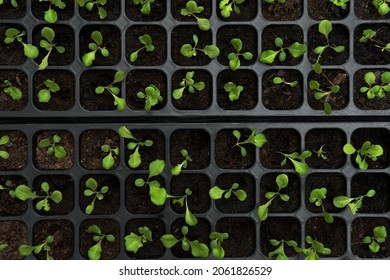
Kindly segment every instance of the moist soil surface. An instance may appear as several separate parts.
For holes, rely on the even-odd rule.
[[[2,243],[5,243],[9,245],[4,250],[0,251],[0,260],[20,260],[25,258],[22,256],[18,253],[18,249],[20,245],[27,244],[28,242],[27,226],[24,222],[20,221],[0,221],[0,239]]]
[[[151,5],[151,11],[149,15],[145,15],[140,12],[141,6],[142,5],[135,5],[132,1],[128,1],[125,6],[125,11],[128,18],[134,21],[143,21],[141,22],[150,21],[157,21],[161,20],[165,17],[166,13],[166,1],[154,1]],[[196,2],[199,4],[199,1]]]
[[[1,7],[0,14],[0,18],[3,19],[18,19],[22,17],[26,14],[26,0],[21,0],[17,1],[19,7],[15,8],[11,5],[11,0],[5,0],[2,6]]]
[[[21,71],[5,70],[7,71],[0,71],[0,87],[1,91],[0,98],[0,111],[18,111],[22,110],[27,106],[28,102],[28,79],[25,73]],[[6,86],[4,82],[7,79],[12,85],[12,86],[16,87],[20,89],[22,93],[22,98],[19,100],[13,100],[10,95],[3,92]]]
[[[8,143],[0,146],[0,150],[8,152],[10,158],[6,159],[0,158],[0,170],[4,171],[11,170],[19,170],[24,169],[27,165],[28,144],[26,135],[22,131],[14,130],[11,131],[5,130],[0,131],[0,138],[8,135],[9,139]]]
[[[263,1],[261,2],[262,14],[265,19],[272,21],[290,21],[299,19],[302,15],[303,11],[303,0],[292,0],[286,1],[282,4],[278,1],[274,1],[274,3],[270,4]],[[327,0],[322,0],[325,1]]]
[[[319,20],[325,20],[323,19],[331,20],[339,20],[343,19],[348,16],[350,8],[350,2],[346,3],[346,7],[347,8],[343,9],[340,7],[335,5],[328,0],[309,0],[308,3],[308,11],[309,15],[312,19]],[[355,1],[358,2],[360,1]]]
[[[0,216],[16,216],[25,213],[28,207],[28,201],[22,201],[16,198],[12,198],[9,194],[9,190],[15,190],[17,186],[22,185],[27,185],[26,179],[21,176],[15,175],[5,175],[0,177],[0,185],[8,189],[0,191]],[[10,186],[7,186],[5,182],[10,181],[12,182]]]
[[[381,20],[390,19],[390,13],[384,16],[381,16],[378,12],[378,11],[372,3],[372,0],[362,0],[358,1],[354,1],[355,5],[354,6],[356,16],[361,19],[370,20]]]
[[[116,19],[120,16],[121,10],[121,1],[119,0],[110,0],[112,1],[107,1],[105,5],[99,6],[100,7],[107,11],[107,16],[102,20],[105,21],[112,21]],[[88,21],[101,21],[98,11],[97,5],[94,5],[91,11],[88,11],[85,6],[83,7],[79,7],[79,12],[82,18],[83,18]],[[127,2],[126,5],[127,7]]]

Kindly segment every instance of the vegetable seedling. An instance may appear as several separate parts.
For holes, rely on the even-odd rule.
[[[371,29],[365,29],[362,34],[362,36],[359,40],[359,42],[366,43],[369,41],[376,47],[380,49],[383,53],[385,51],[390,52],[390,42],[385,45],[381,42],[375,39],[377,32]]]
[[[390,12],[390,6],[389,8],[390,0],[372,0],[372,2],[374,6],[378,11],[378,13],[382,16],[388,15],[386,14]]]
[[[233,183],[231,187],[230,188],[226,190],[216,186],[210,189],[209,194],[211,199],[217,200],[222,198],[223,196],[226,200],[230,198],[232,193],[241,201],[245,201],[246,197],[247,199],[247,193],[243,190],[238,188],[240,188],[240,187],[238,183]]]
[[[40,64],[39,65],[38,70],[42,70],[46,68],[48,65],[48,60],[51,53],[54,48],[59,54],[61,54],[65,52],[65,48],[62,46],[57,46],[57,45],[53,43],[54,37],[55,39],[55,34],[54,30],[48,27],[44,27],[41,31],[41,34],[43,38],[45,38],[40,41],[40,47],[46,49],[48,52],[42,60]]]
[[[238,146],[240,149],[241,155],[242,157],[246,157],[247,153],[246,149],[241,145],[249,144],[253,144],[257,147],[262,148],[265,143],[267,143],[267,140],[264,134],[260,133],[257,134],[257,130],[253,129],[249,137],[245,140],[241,142],[240,141],[241,137],[241,133],[237,130],[234,130],[233,133],[234,137],[237,139],[236,144],[232,147]]]
[[[318,158],[322,158],[323,160],[327,160],[327,156],[325,155],[328,153],[324,150],[324,146],[327,144],[323,144],[318,150],[314,150],[312,151],[316,154]]]
[[[309,151],[305,151],[300,154],[298,152],[294,152],[290,154],[283,153],[281,152],[277,152],[284,156],[284,158],[281,163],[282,168],[287,162],[287,158],[288,159],[293,163],[295,171],[302,176],[304,176],[307,172],[309,168],[308,165],[303,161],[306,159],[312,156],[312,153]]]
[[[312,66],[315,73],[320,74],[322,73],[322,67],[320,64],[320,60],[322,55],[325,50],[329,48],[333,49],[336,53],[340,53],[344,51],[346,47],[339,45],[341,46],[334,46],[330,44],[329,39],[329,35],[333,28],[331,22],[327,20],[322,20],[319,24],[318,31],[322,34],[323,34],[326,40],[326,45],[322,46],[318,46],[314,49],[314,53],[318,55],[316,61]]]
[[[121,126],[118,131],[120,137],[127,139],[129,139],[129,143],[127,145],[127,149],[133,151],[134,149],[134,151],[129,157],[128,161],[128,165],[132,168],[138,168],[142,161],[141,155],[139,152],[140,147],[150,147],[153,145],[153,141],[149,140],[141,141],[134,137],[130,130],[124,126]]]
[[[57,12],[52,8],[53,5],[58,8],[62,10],[66,8],[66,4],[61,0],[39,0],[39,2],[49,2],[49,7],[47,11],[45,11],[44,16],[44,20],[48,22],[49,23],[53,23],[57,22],[58,18]]]
[[[310,236],[306,236],[305,239],[306,243],[307,243],[312,246],[311,247],[305,248],[297,248],[298,253],[299,252],[303,252],[305,256],[305,260],[319,260],[319,254],[325,255],[329,255],[332,251],[330,249],[325,247],[322,243],[314,239]]]
[[[138,187],[142,187],[149,186],[149,193],[151,200],[152,203],[158,206],[164,205],[168,195],[165,188],[161,187],[160,183],[156,180],[151,181],[152,178],[157,176],[161,174],[163,171],[165,167],[165,161],[163,160],[154,160],[156,161],[152,161],[149,165],[149,173],[148,178],[145,182],[145,180],[141,178],[136,179],[134,184]]]
[[[4,186],[0,184],[0,192],[1,190],[6,191],[8,191],[9,196],[13,198],[15,197],[15,191],[11,188],[13,184],[14,183],[10,180],[6,180],[5,184],[4,185]]]
[[[210,248],[212,251],[213,256],[217,259],[223,259],[225,255],[225,252],[222,246],[223,241],[228,239],[229,238],[229,234],[227,233],[211,232],[213,233],[210,233],[209,237],[211,240],[210,244]]]
[[[98,184],[96,180],[92,178],[89,178],[86,182],[85,184],[86,188],[83,193],[85,197],[89,197],[93,196],[93,198],[92,202],[88,205],[87,206],[85,210],[86,214],[90,214],[94,211],[95,203],[96,199],[100,200],[104,200],[104,195],[108,193],[109,189],[109,187],[108,186],[104,186],[99,189],[101,190],[98,190]]]
[[[230,17],[232,12],[234,11],[234,13],[239,14],[241,13],[241,11],[238,5],[243,3],[246,1],[244,0],[220,0],[219,7],[219,8],[221,11],[221,16],[225,18],[229,18]]]
[[[180,152],[183,157],[184,157],[183,161],[175,166],[171,169],[171,173],[173,176],[177,176],[181,173],[182,169],[183,168],[187,168],[188,164],[188,162],[191,162],[192,160],[192,159],[188,153],[188,151],[184,149]]]
[[[231,41],[231,45],[232,45],[236,52],[231,53],[230,52],[228,56],[229,64],[230,69],[234,71],[238,69],[239,68],[241,64],[240,60],[240,56],[241,56],[246,60],[250,60],[253,58],[253,54],[250,52],[245,52],[241,53],[242,47],[243,47],[241,39],[237,38],[233,38]]]
[[[18,8],[19,5],[18,4],[17,0],[11,0],[11,4],[14,8]],[[0,0],[0,4],[1,6],[4,2],[4,0]]]
[[[88,253],[88,258],[91,260],[98,260],[101,258],[102,248],[102,243],[105,239],[106,240],[111,243],[115,241],[115,239],[114,235],[110,234],[103,234],[101,231],[100,227],[96,226],[98,225],[92,224],[94,225],[89,226],[87,230],[88,233],[92,233],[95,234],[92,238],[94,242],[98,242],[96,244],[89,248]]]
[[[101,151],[105,153],[107,153],[107,155],[103,157],[102,162],[102,167],[107,170],[108,170],[114,167],[115,163],[115,157],[118,156],[119,156],[119,147],[113,148],[110,147],[112,146],[105,144],[101,146]]]
[[[23,36],[25,36],[27,32],[23,31],[19,31],[18,29],[14,28],[10,28],[6,30],[5,35],[6,36],[4,40],[5,44],[10,44],[14,42],[15,40],[23,45],[24,53],[25,56],[29,58],[34,59],[38,57],[39,53],[39,51],[37,47],[31,44],[24,43],[23,40]]]
[[[293,240],[289,240],[287,241],[282,239],[282,240],[271,239],[270,241],[269,241],[272,246],[277,247],[278,247],[276,250],[269,252],[268,257],[271,258],[275,256],[276,256],[276,260],[288,260],[288,257],[285,252],[285,244],[290,247],[294,248],[295,251],[299,250],[297,242]]]
[[[145,92],[140,92],[142,91],[137,92],[137,97],[141,99],[145,99],[145,103],[144,110],[146,111],[150,111],[152,107],[163,101],[163,96],[162,98],[161,93],[158,87],[153,84],[151,84],[145,88]]]
[[[376,253],[380,250],[380,244],[385,242],[387,235],[386,227],[384,226],[378,226],[374,228],[373,231],[374,236],[365,236],[363,240],[364,245],[365,244],[369,244],[369,248],[371,252]]]
[[[334,219],[325,209],[322,201],[326,199],[327,189],[325,188],[316,188],[318,189],[313,189],[310,194],[309,201],[309,202],[313,204],[314,203],[317,207],[321,207],[323,212],[324,218],[327,224],[328,223],[333,223]]]
[[[334,5],[340,7],[344,10],[348,9],[347,8],[347,3],[350,1],[348,0],[328,0]]]
[[[244,87],[240,85],[236,86],[233,82],[229,82],[224,85],[224,89],[228,94],[230,101],[234,101],[239,99],[240,95],[240,94],[244,89]]]
[[[203,81],[199,82],[195,82],[193,78],[196,72],[192,71],[188,71],[190,72],[186,72],[186,75],[184,79],[179,83],[180,88],[174,90],[172,94],[173,98],[176,100],[180,99],[183,95],[185,89],[188,87],[188,92],[193,93],[196,91],[194,90],[201,91],[205,88],[205,84]]]
[[[38,143],[38,147],[41,149],[47,149],[46,152],[47,155],[56,157],[58,159],[62,159],[66,157],[67,157],[67,152],[65,148],[61,145],[59,145],[62,139],[59,135],[55,134],[52,139],[52,142],[49,138],[43,139]]]
[[[75,2],[81,7],[85,7],[89,11],[91,11],[95,5],[99,13],[98,14],[100,19],[103,19],[107,17],[107,11],[102,7],[107,4],[107,0],[75,0]]]
[[[339,208],[343,208],[347,206],[347,204],[349,208],[353,216],[354,215],[355,215],[358,210],[363,206],[362,202],[365,196],[366,197],[372,197],[376,194],[375,190],[371,189],[366,193],[367,194],[357,197],[353,198],[346,196],[338,196],[333,199],[333,203],[335,207]]]
[[[103,57],[108,57],[110,53],[108,49],[103,45],[103,39],[102,34],[98,31],[93,31],[91,34],[91,38],[94,42],[89,43],[88,47],[91,51],[87,53],[82,56],[82,60],[83,64],[87,67],[90,67],[93,63],[96,57],[96,52],[100,52]]]
[[[366,93],[368,99],[380,98],[384,98],[386,93],[390,92],[390,71],[387,71],[382,73],[380,77],[381,83],[382,84],[377,84],[376,81],[377,77],[376,76],[373,72],[369,72],[365,73],[364,79],[368,86],[364,86],[360,88],[360,92],[362,93]]]
[[[313,97],[317,100],[321,100],[322,99],[324,103],[324,111],[326,115],[331,115],[332,111],[332,108],[329,102],[330,98],[333,93],[335,94],[339,93],[340,89],[340,86],[333,83],[329,81],[332,85],[327,88],[327,90],[323,90],[320,85],[318,81],[314,80],[310,80],[309,84],[309,88],[315,92]]]
[[[41,189],[44,191],[46,195],[37,195],[36,192],[31,190],[32,189],[25,185],[20,185],[16,188],[14,193],[16,198],[20,200],[25,201],[29,199],[33,199],[31,200],[37,199],[39,200],[35,207],[38,210],[50,211],[51,207],[50,206],[50,201],[52,201],[57,204],[61,202],[62,200],[62,194],[60,191],[56,190],[52,192],[50,192],[50,187],[48,183],[44,181],[41,185]]]
[[[119,70],[115,74],[113,82],[106,86],[99,86],[95,88],[95,93],[97,94],[101,94],[105,92],[106,91],[110,93],[114,99],[114,105],[116,105],[118,111],[122,111],[124,110],[126,106],[126,102],[124,98],[118,97],[120,93],[120,87],[113,86],[115,85],[113,84],[119,83],[123,81],[125,77],[125,75],[123,71]]]
[[[186,4],[186,8],[181,9],[180,14],[183,16],[187,16],[189,17],[193,16],[196,20],[200,29],[203,31],[206,31],[210,29],[210,24],[208,19],[206,18],[202,18],[195,15],[196,14],[202,13],[204,11],[204,7],[202,6],[198,6],[196,2],[197,1],[188,1]]]
[[[198,36],[194,34],[192,37],[193,38],[194,46],[190,44],[185,44],[181,46],[180,53],[185,57],[190,58],[194,56],[197,56],[198,51],[202,52],[206,55],[211,59],[218,57],[220,51],[218,47],[214,45],[206,45],[203,49],[199,48],[196,48],[198,44]]]
[[[0,252],[7,248],[8,246],[8,244],[6,243],[0,242]]]
[[[21,99],[22,97],[22,93],[20,89],[12,84],[9,80],[4,80],[3,83],[4,84],[3,91],[4,92],[9,95],[12,99],[12,100],[17,101]]]
[[[140,10],[142,14],[146,15],[150,15],[151,11],[151,3],[153,3],[156,1],[154,0],[133,0],[133,3],[136,5],[141,5],[141,6]]]
[[[274,0],[265,0],[263,1],[269,4],[273,4],[277,2],[281,3],[279,4],[284,4],[286,0],[276,0],[278,1]]]
[[[280,191],[288,186],[289,180],[287,175],[285,174],[281,174],[276,177],[276,183],[278,187],[278,191],[276,192],[268,192],[264,195],[268,201],[264,204],[259,206],[258,211],[258,216],[262,222],[263,221],[266,220],[268,216],[268,211],[269,207],[274,199],[279,196],[282,201],[287,202],[289,201],[290,197],[289,195],[285,194],[281,194]]]
[[[273,83],[276,85],[281,85],[279,84],[287,85],[293,88],[294,87],[298,84],[298,81],[294,81],[290,82],[286,81],[284,78],[277,76],[273,78]]]
[[[55,93],[59,91],[60,89],[59,85],[57,83],[50,79],[46,79],[48,80],[45,80],[44,84],[46,88],[39,90],[38,95],[38,101],[41,103],[47,103],[50,101],[51,97],[51,93]]]
[[[367,141],[363,143],[362,147],[358,150],[354,148],[352,144],[348,143],[343,146],[343,150],[345,154],[350,155],[357,153],[355,161],[359,166],[359,169],[363,170],[367,170],[368,166],[368,164],[366,161],[367,158],[371,159],[372,161],[376,161],[379,156],[383,155],[383,150],[382,146],[373,144],[372,145],[370,141]]]
[[[0,148],[8,143],[10,139],[8,135],[3,135],[0,139]],[[5,159],[5,160],[9,158],[9,156],[10,156],[8,152],[4,150],[0,150],[0,158]]]
[[[131,53],[130,57],[130,61],[134,63],[137,59],[139,55],[139,52],[144,49],[148,52],[153,52],[155,49],[154,45],[152,44],[152,40],[151,36],[147,34],[144,34],[138,37],[139,42],[144,46],[140,48],[132,53]]]
[[[43,243],[33,246],[27,245],[20,245],[18,249],[19,254],[23,256],[27,256],[34,252],[34,254],[39,254],[42,250],[46,252],[46,260],[54,260],[52,256],[50,254],[51,248],[50,244],[54,242],[54,236],[50,235],[48,235],[44,241],[43,242]]]
[[[174,199],[172,201],[173,204],[179,204],[182,208],[185,204],[185,223],[191,226],[195,226],[198,222],[197,218],[193,215],[189,208],[188,203],[188,198],[191,194],[192,196],[192,191],[188,188],[186,188],[185,193],[184,195],[180,196],[175,196],[169,195],[166,197]]]
[[[152,231],[146,226],[142,227],[139,227],[138,230],[139,235],[132,232],[124,238],[125,240],[125,247],[126,251],[136,253],[145,243],[153,241],[152,236]]]
[[[284,62],[286,60],[287,56],[286,49],[294,58],[298,58],[302,56],[306,51],[306,47],[305,45],[298,42],[295,42],[288,47],[283,47],[284,42],[282,38],[278,37],[276,37],[274,41],[275,45],[280,49],[278,50],[266,50],[261,53],[260,60],[263,63],[268,64],[272,64],[277,56],[280,62]]]
[[[164,247],[169,249],[171,248],[178,243],[181,242],[182,248],[185,251],[189,251],[191,248],[191,254],[195,257],[200,257],[204,258],[208,257],[209,253],[209,249],[207,245],[198,241],[199,240],[189,240],[186,235],[188,234],[188,227],[184,225],[181,229],[181,232],[183,236],[181,239],[177,239],[174,235],[170,234],[166,234],[161,237],[160,239]]]

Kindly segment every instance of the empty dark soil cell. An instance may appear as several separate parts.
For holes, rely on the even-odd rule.
[[[182,16],[180,13],[181,9],[186,8],[186,3],[189,1],[185,0],[172,0],[171,3],[171,13],[174,19],[178,21],[191,22],[196,22],[196,20],[194,16]],[[206,0],[197,0],[196,2],[199,8],[199,5],[205,9],[200,13],[194,15],[201,18],[210,18],[212,14],[212,1]]]
[[[345,18],[348,16],[350,8],[350,2],[346,3],[346,7],[344,10],[342,7],[334,5],[333,3],[328,0],[309,0],[308,3],[308,11],[309,15],[312,19],[319,20],[340,20]]]
[[[18,19],[22,17],[26,14],[26,0],[21,0],[17,1],[19,7],[15,8],[11,5],[11,0],[5,0],[0,11],[0,18],[3,19]]]
[[[60,9],[52,4],[51,1],[32,1],[31,4],[31,9],[33,14],[37,19],[44,20],[44,16],[45,12],[46,11],[51,7],[57,14],[58,20],[66,20],[70,19],[73,15],[74,9],[74,1],[70,0],[62,0],[62,2],[64,2],[66,6],[64,9]]]
[[[1,91],[0,98],[0,111],[18,111],[23,110],[27,106],[28,102],[28,80],[26,75],[24,72],[15,70],[16,71],[9,70],[4,71],[0,71],[0,87]],[[4,82],[7,79],[12,85],[12,86],[16,87],[20,89],[22,93],[22,98],[19,100],[13,100],[10,95],[3,92],[6,86]]]
[[[24,169],[27,165],[28,144],[26,135],[22,131],[14,130],[4,130],[0,132],[0,138],[8,135],[9,139],[8,143],[0,146],[0,150],[8,152],[10,158],[6,159],[0,157],[0,170],[4,171],[7,170],[19,170]]]
[[[385,20],[390,18],[390,13],[384,16],[381,16],[378,12],[378,11],[375,7],[372,2],[374,1],[370,0],[360,0],[358,1],[354,1],[354,4],[355,14],[359,19],[374,20]]]
[[[125,10],[127,16],[130,20],[135,21],[143,21],[141,22],[150,21],[157,21],[161,20],[165,17],[166,13],[166,1],[155,1],[150,5],[151,7],[151,11],[149,15],[146,15],[142,14],[140,10],[142,6],[140,5],[135,5],[132,1],[128,0],[130,1],[126,1]]]
[[[16,40],[12,43],[6,45],[3,37],[0,41],[0,47],[1,51],[0,56],[0,65],[21,65],[26,61],[26,57],[24,56],[23,45]],[[7,29],[11,28],[15,28],[22,32],[26,32],[25,28],[18,24],[0,24],[0,34],[5,34]],[[23,38],[23,42],[30,40],[26,34]],[[27,90],[26,93],[27,96]]]
[[[216,5],[215,10],[216,8],[216,13],[221,20],[226,21],[247,21],[251,20],[255,18],[258,12],[258,10],[257,1],[246,1],[236,6],[238,7],[240,11],[239,13],[234,13],[236,12],[232,11],[230,17],[226,18],[225,18],[221,15],[221,11],[219,7],[219,2],[221,1],[216,1]],[[232,8],[234,10],[233,5]]]
[[[264,18],[270,21],[290,21],[299,19],[302,15],[303,11],[303,0],[289,0],[291,1],[286,1],[282,5],[279,1],[275,1],[271,4],[261,1],[262,14]]]
[[[105,5],[99,5],[102,8],[107,11],[107,15],[104,19],[100,19],[98,12],[98,5],[95,5],[93,7],[91,11],[88,11],[85,6],[83,7],[79,7],[79,13],[81,17],[88,21],[112,21],[116,19],[120,16],[121,10],[121,1],[119,0],[110,0],[112,1],[107,1]]]
[[[25,258],[19,254],[18,249],[20,245],[27,244],[28,240],[27,226],[24,222],[20,221],[0,221],[0,240],[9,245],[4,250],[0,251],[0,260],[20,260]]]
[[[0,177],[0,185],[7,189],[0,191],[0,216],[16,216],[25,213],[28,207],[28,202],[19,200],[20,199],[12,198],[9,194],[9,190],[15,190],[17,186],[22,185],[27,185],[27,181],[24,177],[16,175],[4,175]],[[6,183],[7,181],[11,181],[11,183],[8,187]]]

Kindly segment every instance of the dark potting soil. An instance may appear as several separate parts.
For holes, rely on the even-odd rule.
[[[0,239],[2,243],[8,244],[8,247],[1,251],[0,252],[0,260],[20,260],[25,257],[19,254],[18,249],[20,245],[27,244],[28,240],[27,226],[24,222],[20,221],[0,221]]]
[[[80,207],[84,213],[86,208],[90,204],[91,204],[95,196],[90,196],[88,197],[84,195],[84,190],[88,188],[86,188],[86,181],[90,178],[95,179],[98,185],[97,190],[98,192],[104,186],[108,186],[109,188],[108,192],[104,196],[103,200],[95,199],[95,204],[94,209],[91,215],[106,215],[113,214],[119,210],[120,204],[120,184],[119,180],[116,176],[107,174],[90,174],[82,177],[80,181],[80,187],[79,185],[80,193],[79,192]]]
[[[17,186],[22,185],[27,185],[27,181],[24,177],[16,175],[4,175],[0,177],[0,185],[8,189],[0,191],[0,216],[16,216],[25,213],[28,207],[28,202],[19,200],[20,199],[12,198],[9,194],[9,190],[15,190]],[[11,185],[7,187],[6,182],[11,180]],[[3,239],[0,237],[1,241]]]
[[[23,45],[16,40],[10,44],[5,44],[4,42],[3,35],[0,41],[0,47],[1,51],[0,56],[0,65],[21,65],[26,61],[26,57],[24,56]],[[26,32],[22,25],[16,24],[0,24],[0,34],[1,34],[5,34],[6,30],[10,28],[15,28],[22,32]],[[32,38],[26,39],[27,35],[23,37],[23,42],[26,42]],[[27,80],[26,85],[27,87]]]
[[[145,15],[140,12],[140,10],[142,6],[140,5],[135,5],[132,0],[127,2],[129,3],[126,3],[125,8],[126,14],[128,18],[134,21],[143,21],[141,22],[150,21],[157,21],[161,20],[165,17],[166,13],[166,1],[154,1],[151,5],[151,11],[149,15]],[[199,1],[196,2],[199,3]]]
[[[66,20],[70,19],[73,15],[74,9],[74,1],[72,0],[62,0],[66,5],[65,9],[60,9],[57,7],[51,4],[51,1],[32,1],[31,4],[31,8],[33,15],[37,18],[44,21],[44,17],[45,11],[49,10],[50,5],[54,11],[56,11],[58,18],[58,20]]]
[[[290,21],[299,19],[303,13],[303,0],[292,0],[286,1],[282,5],[279,1],[275,1],[271,4],[261,1],[262,14],[265,19],[272,21]]]
[[[319,20],[325,20],[323,19],[332,20],[339,20],[343,19],[348,16],[350,8],[350,2],[346,3],[346,7],[347,8],[343,9],[340,7],[335,5],[328,0],[309,0],[308,3],[308,11],[309,15],[312,19]]]
[[[9,153],[9,159],[4,159],[0,157],[0,170],[4,171],[7,170],[19,170],[24,169],[27,165],[27,151],[28,147],[26,135],[22,131],[14,130],[10,131],[8,130],[0,131],[0,138],[4,136],[8,136],[9,140],[7,144],[0,146],[0,149]]]
[[[79,13],[81,17],[88,21],[112,21],[116,19],[120,16],[121,10],[121,1],[119,0],[106,1],[108,2],[104,5],[99,5],[99,7],[104,8],[102,9],[106,10],[107,15],[104,19],[100,19],[100,17],[98,13],[98,6],[94,5],[91,11],[88,11],[85,7],[79,7]],[[127,2],[126,5],[127,7]]]
[[[292,110],[297,109],[301,107],[303,103],[303,78],[301,72],[294,70],[286,70],[269,70],[263,74],[262,79],[262,102],[264,106],[268,109],[273,110]],[[273,79],[276,77],[280,77],[287,82],[297,81],[298,83],[296,86],[292,87],[283,83],[278,85],[273,83]]]
[[[190,22],[196,22],[196,20],[194,16],[182,16],[180,13],[181,9],[186,8],[186,3],[189,1],[185,0],[171,0],[171,13],[175,20],[179,21]],[[199,8],[199,5],[205,9],[200,13],[198,14],[194,14],[198,17],[203,18],[210,18],[212,13],[212,1],[206,0],[197,0],[196,2]]]
[[[40,131],[35,134],[33,138],[34,147],[34,151],[33,158],[34,164],[38,169],[45,170],[64,170],[69,169],[73,166],[74,162],[74,140],[73,136],[69,131],[61,130],[54,130],[50,131]],[[53,138],[56,134],[61,137],[60,143],[56,144],[64,147],[68,155],[64,158],[59,159],[52,155],[48,155],[47,152],[48,148],[39,148],[39,142],[45,139],[49,139],[52,145],[54,143]]]
[[[74,106],[75,102],[75,79],[74,75],[70,72],[65,70],[44,70],[35,73],[33,80],[34,85],[33,88],[33,98],[34,106],[38,109],[44,111],[63,111],[70,110]],[[61,90],[55,93],[51,93],[51,97],[48,103],[43,103],[39,102],[38,94],[40,90],[48,88],[44,84],[47,79],[49,79],[57,83]]]
[[[389,19],[390,17],[390,13],[384,16],[381,16],[378,12],[378,11],[375,7],[372,2],[374,2],[371,0],[362,0],[358,1],[354,1],[355,5],[354,6],[356,16],[361,19],[375,20],[384,19],[382,20]]]
[[[27,106],[28,102],[28,80],[26,75],[24,72],[15,70],[5,70],[0,72],[0,88],[1,92],[0,97],[0,111],[18,111],[22,110]],[[22,93],[22,99],[14,101],[10,96],[3,91],[5,87],[4,80],[8,80],[12,85],[12,86],[16,87],[20,89]]]
[[[257,1],[246,1],[238,5],[239,10],[240,8],[240,13],[236,13],[233,11],[230,16],[231,17],[225,18],[221,16],[221,11],[219,8],[219,2],[221,1],[216,1],[216,5],[215,9],[218,16],[221,20],[228,21],[248,21],[254,19],[258,13],[258,10]]]
[[[2,5],[0,12],[0,18],[3,19],[17,19],[23,17],[26,13],[26,0],[21,0],[17,1],[19,7],[15,8],[11,5],[11,0],[5,0],[3,4]]]

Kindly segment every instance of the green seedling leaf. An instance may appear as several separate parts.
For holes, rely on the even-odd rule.
[[[260,60],[262,63],[271,64],[273,63],[276,57],[279,52],[280,51],[267,50],[261,53]]]
[[[48,10],[44,12],[44,17],[45,21],[47,21],[49,23],[53,23],[57,22],[58,19],[57,12],[49,7],[49,9]]]
[[[332,30],[332,25],[330,21],[326,20],[322,20],[319,24],[319,32],[325,36],[327,39],[329,35],[329,34]]]

